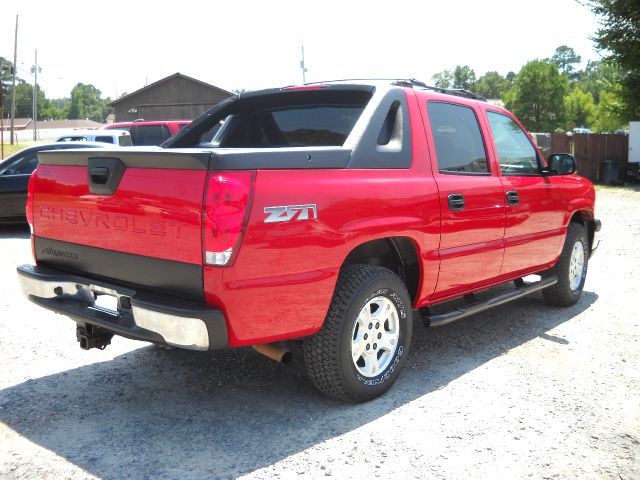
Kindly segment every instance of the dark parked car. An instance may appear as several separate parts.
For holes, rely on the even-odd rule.
[[[15,153],[0,163],[0,222],[26,222],[25,209],[28,183],[31,174],[38,164],[37,153],[46,150],[89,148],[105,148],[106,144],[83,142],[63,142],[32,146]]]

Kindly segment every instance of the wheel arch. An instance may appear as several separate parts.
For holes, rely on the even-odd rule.
[[[391,270],[398,274],[404,283],[413,303],[415,303],[419,293],[422,279],[422,268],[418,248],[414,240],[408,237],[400,236],[396,237],[385,237],[367,241],[354,247],[345,258],[342,265],[353,264],[364,264],[382,266]]]
[[[587,233],[588,240],[589,244],[589,248],[592,248],[595,231],[594,225],[592,221],[594,217],[592,210],[582,209],[574,212],[571,217],[569,223],[577,223],[582,225]]]

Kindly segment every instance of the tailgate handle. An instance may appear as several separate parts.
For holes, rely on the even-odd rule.
[[[107,183],[109,175],[109,169],[105,167],[93,167],[90,171],[91,182],[95,184],[99,184],[103,185]]]

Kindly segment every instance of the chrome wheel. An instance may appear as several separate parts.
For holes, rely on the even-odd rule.
[[[398,345],[399,333],[399,320],[397,308],[393,302],[385,297],[380,296],[372,299],[363,307],[359,313],[353,328],[352,335],[351,351],[353,364],[361,375],[370,378],[377,376],[387,368],[394,356]]]
[[[569,266],[569,285],[571,290],[575,291],[579,289],[584,276],[585,258],[584,246],[581,241],[577,241],[574,245],[572,251]]]

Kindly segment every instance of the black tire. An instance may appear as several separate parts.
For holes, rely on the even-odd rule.
[[[411,301],[404,283],[395,273],[386,268],[368,265],[346,265],[341,270],[331,304],[323,326],[316,334],[305,339],[303,346],[305,363],[308,374],[313,383],[322,393],[339,400],[351,402],[364,402],[375,398],[386,392],[397,379],[408,355],[412,334],[412,312]],[[374,354],[378,360],[386,355],[384,362],[390,361],[376,376],[365,376],[359,372],[356,363],[352,358],[352,344],[355,327],[358,317],[368,303],[372,309],[378,308],[370,302],[382,302],[390,308],[395,307],[395,314],[393,318],[397,319],[398,334],[395,352],[380,347]],[[375,348],[372,342],[370,348]]]
[[[543,294],[545,301],[549,304],[557,306],[570,306],[576,303],[581,297],[587,273],[589,256],[589,245],[584,226],[577,223],[569,223],[568,230],[562,252],[556,265],[551,269],[550,274],[556,275],[558,280],[556,284],[543,290]],[[570,283],[571,258],[574,247],[578,242],[582,245],[584,257],[584,261],[582,271],[582,277],[576,289],[572,289]]]

